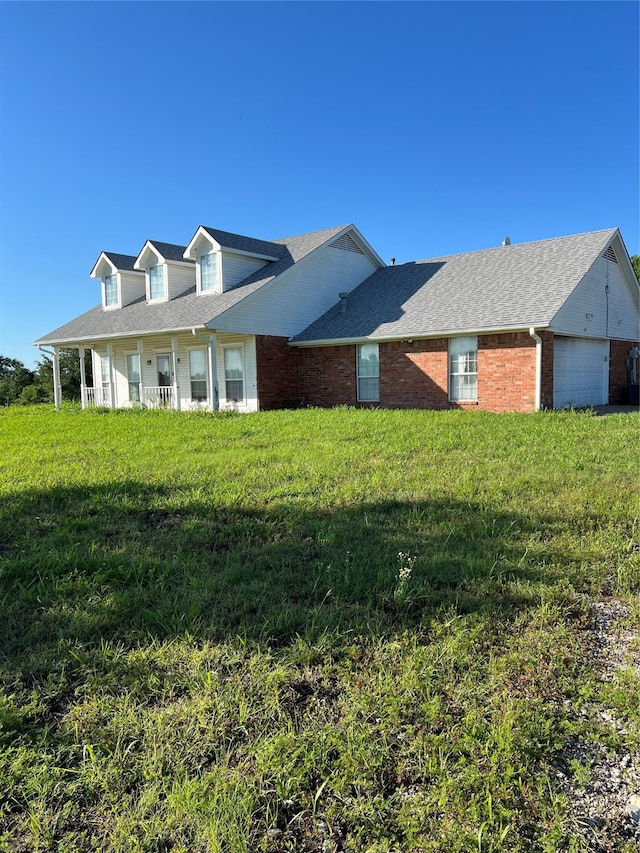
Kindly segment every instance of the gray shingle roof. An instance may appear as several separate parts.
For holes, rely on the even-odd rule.
[[[110,252],[103,252],[104,255],[113,263],[117,270],[128,271],[134,271],[134,264],[137,258],[134,256]]]
[[[441,333],[506,329],[549,325],[560,308],[616,233],[616,229],[599,231],[437,258],[383,268],[375,272],[348,295],[345,306],[337,304],[293,339],[293,343],[307,343],[332,340],[401,338],[437,335]]]
[[[148,304],[144,298],[116,310],[106,310],[99,305],[38,339],[35,344],[62,345],[98,339],[105,337],[127,336],[172,330],[198,328],[211,324],[218,317],[269,283],[311,252],[342,231],[346,226],[332,228],[274,241],[281,255],[280,259],[266,264],[231,289],[221,294],[197,295],[193,287],[166,303]],[[153,242],[158,248],[174,245]],[[185,247],[173,247],[183,251]]]
[[[184,258],[184,254],[186,247],[154,240],[147,241],[152,245],[153,245],[165,260],[171,260],[187,262],[187,259]]]
[[[224,248],[260,255],[265,255],[271,257],[282,257],[284,249],[282,245],[274,242],[266,241],[211,228],[206,226],[202,226],[207,233],[212,237]]]

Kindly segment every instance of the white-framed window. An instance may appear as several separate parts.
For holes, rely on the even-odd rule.
[[[477,335],[451,338],[449,344],[449,399],[454,402],[477,401],[477,362],[478,342]]]
[[[129,401],[133,403],[139,403],[141,399],[140,392],[141,379],[140,370],[140,356],[137,352],[133,354],[127,354],[126,359],[127,373],[129,393]]]
[[[191,400],[195,402],[207,402],[207,353],[205,349],[189,350],[189,362],[190,380]]]
[[[109,355],[101,355],[101,378],[103,390],[108,390],[111,380],[110,363],[110,359]]]
[[[366,344],[358,345],[357,350],[357,400],[365,402],[365,401],[372,402],[379,401],[379,346],[376,342]]]
[[[226,347],[224,350],[225,394],[227,401],[240,402],[244,400],[244,387],[243,352],[242,347]]]
[[[162,300],[166,298],[165,287],[165,268],[163,264],[149,267],[149,296],[150,300]]]
[[[199,256],[198,260],[200,273],[200,292],[219,292],[218,279],[218,258],[216,254],[212,253],[204,253]]]
[[[104,277],[105,297],[105,306],[109,307],[118,306],[118,278],[117,273]]]

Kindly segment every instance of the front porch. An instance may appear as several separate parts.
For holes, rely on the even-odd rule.
[[[254,336],[193,330],[172,335],[155,335],[142,338],[125,338],[87,342],[84,346],[78,346],[80,366],[80,394],[82,408],[140,408],[182,410],[187,411],[228,409],[247,412],[258,410],[256,371],[256,346]],[[55,403],[59,406],[62,398],[59,365],[59,348],[53,347]],[[85,352],[91,351],[90,367],[85,368]]]
[[[129,401],[130,407],[136,407],[158,409],[181,409],[181,403],[178,386],[145,386],[140,389],[139,393],[134,393]],[[97,387],[85,386],[81,388],[82,408],[116,408],[114,401],[114,389],[111,383]]]

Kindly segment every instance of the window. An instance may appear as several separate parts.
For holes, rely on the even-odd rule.
[[[244,400],[243,379],[243,368],[242,347],[224,348],[224,361],[226,397],[228,401],[238,402]]]
[[[210,253],[199,256],[200,272],[200,288],[201,292],[218,292],[218,268],[217,255]]]
[[[149,298],[152,300],[156,300],[165,299],[165,286],[164,265],[157,265],[149,268]]]
[[[104,281],[105,291],[105,306],[118,306],[118,287],[117,274],[113,274],[105,277]]]
[[[101,358],[101,377],[103,390],[108,390],[110,383],[111,379],[110,374],[110,359],[108,355],[102,355]]]
[[[379,401],[379,348],[378,344],[365,344],[357,346],[357,397],[359,401]]]
[[[128,354],[126,357],[128,383],[129,387],[129,401],[135,403],[140,403],[140,356],[137,354]]]
[[[206,354],[205,350],[190,350],[189,355],[190,383],[191,387],[191,399],[195,402],[207,402],[207,383]]]
[[[449,346],[449,400],[454,401],[477,401],[477,336],[451,338]]]

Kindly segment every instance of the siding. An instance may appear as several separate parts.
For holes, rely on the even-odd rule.
[[[255,337],[247,336],[220,334],[217,338],[217,355],[216,362],[219,392],[220,409],[231,409],[241,412],[254,412],[258,410],[258,400]],[[245,401],[241,403],[235,403],[226,399],[223,349],[228,346],[241,346],[243,350],[244,372],[244,383]]]
[[[303,260],[271,285],[268,285],[245,304],[241,305],[221,321],[220,330],[251,332],[255,334],[290,337],[298,333],[338,301],[338,293],[345,291],[350,291],[373,272],[377,268],[366,256],[325,246],[315,254]]]
[[[222,253],[223,285],[223,290],[227,290],[245,279],[256,270],[264,266],[267,262],[263,260],[259,259],[245,257],[228,253]]]
[[[120,272],[121,300],[122,306],[128,305],[140,298],[144,298],[146,293],[145,284],[145,276],[143,272],[136,273],[130,272]]]
[[[181,294],[196,284],[196,278],[195,263],[188,266],[181,264],[173,264],[167,261],[166,266],[168,278],[168,287],[169,299],[172,299]]]
[[[638,308],[618,265],[600,256],[586,275],[553,319],[551,327],[555,333],[597,338],[632,339],[638,334]],[[610,284],[608,298],[605,292],[606,283]],[[591,320],[586,315],[593,315]]]

